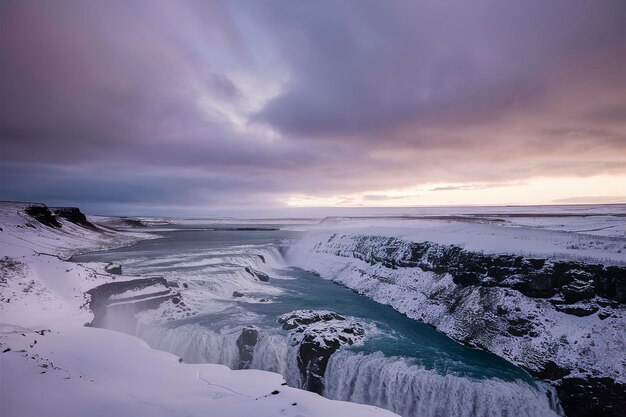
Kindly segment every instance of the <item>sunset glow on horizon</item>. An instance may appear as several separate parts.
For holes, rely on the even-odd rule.
[[[582,178],[569,177],[565,178],[535,178],[516,183],[489,184],[463,183],[434,183],[412,188],[385,190],[374,190],[361,193],[325,196],[310,196],[304,195],[285,198],[285,204],[291,207],[392,207],[490,205],[547,205],[570,204],[605,204],[626,203],[626,178],[619,176],[595,176]],[[579,197],[572,198],[572,194]]]

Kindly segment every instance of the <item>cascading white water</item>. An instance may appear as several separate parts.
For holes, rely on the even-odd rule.
[[[237,339],[241,334],[242,328],[232,328],[216,332],[196,324],[192,324],[171,328],[156,326],[139,326],[136,335],[146,341],[151,347],[175,354],[188,363],[214,363],[226,365],[232,369],[237,369],[239,361],[239,350],[236,344]],[[253,358],[249,368],[281,373],[290,386],[298,387],[302,385],[300,373],[296,363],[297,347],[288,345],[284,334],[266,334],[260,333],[254,349]]]
[[[280,373],[291,387],[303,387],[301,372],[297,365],[298,345],[292,346],[293,340],[275,322],[277,315],[304,306],[333,309],[335,300],[347,300],[344,308],[359,315],[365,313],[362,324],[366,327],[369,321],[381,320],[406,337],[409,344],[423,333],[428,341],[428,331],[418,329],[405,335],[406,325],[397,324],[402,318],[387,314],[387,310],[379,310],[368,300],[310,275],[302,276],[300,271],[278,272],[284,264],[276,246],[242,246],[194,251],[171,255],[164,251],[142,257],[133,256],[124,263],[125,270],[130,273],[161,275],[178,285],[182,301],[176,304],[166,304],[160,309],[143,311],[137,315],[137,327],[125,330],[147,341],[152,347],[178,355],[187,363],[218,363],[236,370],[240,365],[240,350],[236,343],[244,327],[254,324],[259,330],[249,367]],[[357,354],[349,350],[340,350],[331,356],[324,378],[325,390],[324,395],[330,398],[376,405],[393,411],[404,417],[455,416],[461,417],[520,416],[554,417],[560,414],[556,394],[552,391],[552,401],[546,396],[549,387],[524,381],[507,381],[495,378],[475,378],[448,373],[444,375],[420,366],[412,359],[397,357],[385,357],[383,353]],[[115,312],[108,323],[114,329],[120,323],[128,325],[128,312]],[[256,270],[270,275],[269,283],[258,278]],[[375,337],[376,331],[366,328],[367,337]],[[444,343],[441,347],[444,357],[447,348]],[[469,357],[467,366],[476,366]]]
[[[434,417],[443,416],[476,417],[498,416],[509,417],[553,417],[561,414],[557,406],[546,394],[547,387],[531,385],[521,381],[505,381],[497,379],[487,379],[481,380],[447,374],[442,375],[398,357],[385,357],[382,353],[366,354],[341,351],[331,356],[325,375],[325,396],[332,399],[350,401],[379,406],[397,413],[404,417]],[[556,398],[556,393],[551,392],[552,398]]]
[[[218,333],[194,324],[172,328],[168,328],[156,326],[140,326],[136,335],[147,342],[151,347],[172,353],[180,357],[187,363],[213,363],[222,364],[237,370],[239,354],[236,344],[240,331],[232,330]]]
[[[255,245],[251,246],[241,245],[242,246],[231,247],[227,250],[218,250],[214,249],[209,251],[193,252],[183,255],[177,254],[160,256],[155,259],[148,257],[132,257],[124,260],[124,269],[129,273],[139,273],[145,275],[179,273],[183,276],[193,276],[195,272],[206,270],[212,273],[221,269],[243,268],[248,267],[268,273],[274,269],[284,267],[285,263],[277,247],[273,245]]]
[[[399,357],[386,357],[381,353],[363,354],[343,350],[332,355],[325,373],[325,397],[374,405],[396,412],[404,417],[430,417],[447,416],[470,417],[554,417],[561,414],[556,400],[556,394],[548,386],[519,381],[505,381],[498,379],[477,379],[447,374],[443,375]],[[153,347],[176,354],[189,363],[218,363],[237,369],[240,354],[236,342],[241,332],[241,328],[224,329],[218,333],[197,324],[191,324],[174,328],[158,327],[140,327],[138,334]],[[283,375],[290,386],[301,387],[302,381],[296,361],[297,347],[289,346],[284,334],[265,334],[261,333],[255,346],[251,368],[277,372]],[[551,394],[552,402],[548,396],[547,392]]]
[[[289,385],[295,387],[300,387],[302,384],[300,372],[297,366],[297,346],[289,346],[283,334],[272,334],[268,335],[260,334],[259,339],[254,350],[252,362],[250,367],[253,369],[260,369],[280,373]]]

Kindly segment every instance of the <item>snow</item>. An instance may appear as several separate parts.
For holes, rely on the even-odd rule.
[[[121,293],[111,295],[108,299],[115,300],[123,300],[128,298],[144,296],[156,293],[169,291],[169,288],[161,284],[157,284],[146,287],[139,290],[128,290]]]
[[[189,416],[200,415],[260,417],[289,416],[392,416],[396,414],[374,407],[329,400],[312,393],[284,386],[282,377],[278,374],[254,370],[233,371],[221,365],[180,363],[177,356],[150,348],[144,341],[126,334],[83,326],[94,318],[87,307],[85,291],[107,282],[133,278],[104,273],[104,264],[79,264],[67,262],[66,258],[77,253],[128,244],[151,236],[129,232],[115,232],[105,229],[89,230],[59,218],[62,228],[56,229],[42,225],[24,213],[25,203],[0,203],[0,241],[2,252],[0,265],[0,415],[13,417],[46,415],[81,416]]]
[[[468,250],[489,253],[507,253],[530,256],[552,257],[562,259],[593,259],[612,264],[626,264],[626,217],[611,216],[609,221],[604,222],[622,230],[622,236],[605,236],[603,230],[598,230],[595,235],[589,230],[588,217],[563,217],[561,224],[568,223],[559,230],[549,227],[539,228],[535,225],[545,222],[542,217],[502,222],[482,217],[476,218],[434,219],[412,218],[329,218],[316,227],[311,227],[306,239],[315,240],[317,234],[320,239],[330,231],[348,234],[395,237],[402,240],[419,242],[426,241],[449,245],[458,245]],[[574,230],[584,230],[583,234]],[[523,221],[530,226],[522,225]]]
[[[11,416],[59,415],[72,416],[109,416],[114,415],[135,416],[210,415],[223,416],[326,416],[331,415],[354,416],[389,416],[394,415],[376,408],[328,400],[308,392],[282,386],[283,380],[279,374],[253,370],[233,371],[221,365],[192,365],[179,363],[176,356],[151,349],[139,339],[108,330],[70,326],[61,328],[43,336],[2,331],[3,345],[9,340],[15,347],[20,338],[27,341],[38,340],[37,344],[26,352],[7,352],[2,354],[2,378],[0,387],[2,394],[2,415]]]
[[[176,356],[151,349],[138,339],[108,330],[70,326],[60,328],[43,336],[28,333],[24,336],[12,329],[2,334],[4,344],[9,340],[16,347],[20,338],[27,341],[38,340],[37,344],[26,352],[7,352],[2,354],[2,415],[11,416],[62,415],[69,416],[109,416],[113,415],[136,416],[177,416],[202,415],[233,416],[326,416],[331,415],[354,416],[389,416],[394,415],[376,408],[328,400],[308,392],[282,386],[283,380],[279,374],[253,370],[233,371],[221,365],[192,365],[179,363]]]
[[[338,341],[352,345],[359,345],[363,343],[365,336],[364,326],[357,321],[352,317],[344,317],[327,310],[296,310],[279,316],[278,322],[282,324],[284,329],[291,331],[292,341],[297,344],[301,343],[306,337],[309,343],[311,343],[321,346],[327,346],[330,340]]]

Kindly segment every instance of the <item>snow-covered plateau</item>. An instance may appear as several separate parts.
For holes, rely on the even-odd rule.
[[[66,261],[71,255],[130,244],[154,236],[127,230],[122,232],[106,226],[140,226],[141,222],[131,219],[86,218],[78,209],[52,209],[40,204],[0,203],[0,353],[0,413],[3,417],[64,416],[214,416],[218,417],[331,416],[391,416],[396,414],[376,407],[326,399],[314,393],[286,386],[280,374],[256,370],[231,370],[224,365],[182,363],[178,356],[152,349],[143,341],[131,335],[92,326],[99,309],[140,304],[145,306],[158,304],[165,300],[177,300],[177,293],[164,280],[120,275],[122,268],[104,263],[83,264]],[[99,287],[99,297],[91,298],[89,291]]]
[[[386,304],[413,319],[430,324],[460,343],[492,352],[526,369],[535,376],[554,385],[567,416],[619,416],[626,408],[626,247],[624,206],[614,206],[599,213],[585,212],[581,215],[538,212],[530,214],[486,212],[482,214],[415,218],[329,218],[310,230],[284,253],[286,261],[343,285],[380,303]]]

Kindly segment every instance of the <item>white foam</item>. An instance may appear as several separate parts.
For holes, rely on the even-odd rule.
[[[448,374],[442,375],[414,364],[405,359],[396,357],[386,357],[380,353],[368,354],[357,354],[347,351],[341,351],[331,356],[325,376],[325,396],[329,398],[379,406],[407,417],[429,417],[448,416],[469,417],[484,416],[545,417],[562,415],[557,405],[546,394],[556,399],[556,394],[552,389],[542,385],[533,385],[520,381],[509,382],[497,379],[475,379]]]

